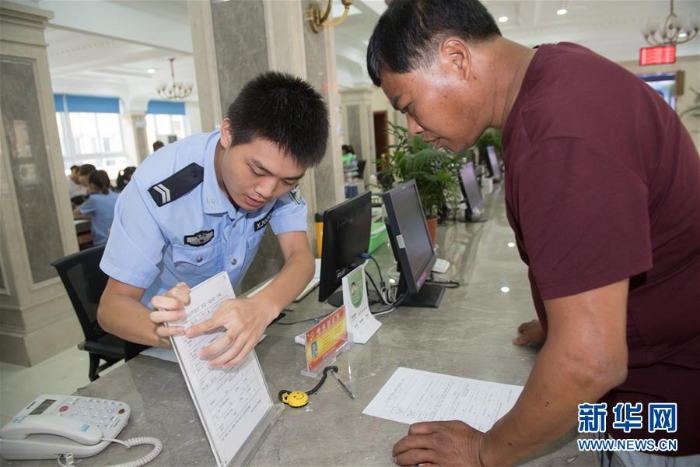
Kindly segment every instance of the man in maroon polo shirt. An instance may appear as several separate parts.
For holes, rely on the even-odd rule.
[[[395,108],[406,115],[410,131],[454,151],[468,149],[489,126],[503,130],[506,204],[522,259],[528,266],[532,293],[539,321],[521,326],[517,343],[527,343],[535,333],[547,337],[517,405],[484,434],[460,422],[416,423],[394,447],[394,461],[402,466],[429,463],[444,465],[504,465],[516,462],[576,427],[579,404],[607,404],[607,434],[616,439],[677,439],[677,451],[660,453],[630,452],[602,456],[602,462],[617,465],[647,465],[672,459],[676,466],[700,465],[700,209],[700,158],[691,138],[673,110],[650,87],[628,71],[582,47],[565,43],[528,48],[503,38],[489,12],[477,0],[394,0],[380,19],[368,46],[368,70],[376,86],[380,86]],[[675,410],[650,424],[652,407],[668,409],[675,402]],[[634,429],[643,418],[644,430]]]

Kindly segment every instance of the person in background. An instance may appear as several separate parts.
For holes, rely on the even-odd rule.
[[[229,108],[218,132],[193,135],[160,149],[141,163],[117,201],[113,226],[101,265],[109,279],[98,308],[98,321],[105,330],[133,343],[170,348],[170,336],[181,335],[192,338],[217,329],[225,329],[224,334],[205,348],[200,355],[212,367],[233,367],[250,353],[267,327],[313,278],[315,263],[307,237],[307,207],[299,192],[298,183],[309,168],[318,164],[325,154],[329,131],[328,112],[322,96],[305,81],[284,73],[268,72],[247,83]],[[190,288],[225,270],[234,289],[238,287],[255,256],[268,224],[276,234],[284,259],[281,271],[265,289],[250,299],[225,300],[211,318],[186,329],[179,325],[166,325],[186,318],[185,307],[189,302]]]
[[[354,153],[354,148],[350,145],[341,145],[342,154],[342,158],[344,175],[346,182],[350,182],[358,176],[358,168],[357,157]]]
[[[119,192],[123,191],[123,190],[130,181],[134,172],[137,168],[133,166],[129,166],[119,172],[116,182],[116,191]]]
[[[489,127],[502,130],[507,214],[522,258],[528,267],[533,300],[539,320],[520,326],[516,345],[545,338],[529,378],[515,406],[485,434],[459,421],[417,423],[393,448],[393,462],[402,465],[513,465],[574,429],[619,441],[654,440],[658,448],[668,439],[676,439],[678,451],[619,451],[601,452],[601,463],[607,466],[700,465],[700,163],[699,153],[679,117],[657,92],[629,71],[581,46],[569,43],[545,44],[533,49],[503,38],[490,12],[477,0],[394,0],[379,20],[367,47],[368,74],[397,110],[406,115],[409,132],[456,152],[472,147]]]
[[[85,202],[74,209],[74,218],[89,218],[91,222],[91,231],[93,239],[93,245],[101,245],[106,243],[109,236],[110,229],[114,218],[114,209],[117,198],[117,194],[112,191],[109,176],[104,170],[94,170],[88,177],[88,190],[89,196]]]
[[[350,165],[353,161],[355,156],[350,145],[342,145],[341,148],[342,154],[342,158],[343,166],[346,167]]]
[[[87,187],[80,184],[79,177],[79,171],[80,167],[76,165],[72,165],[70,168],[71,172],[67,179],[69,186],[69,194],[71,201],[71,203],[75,206],[83,203],[87,194]]]
[[[155,152],[159,149],[165,146],[165,145],[162,141],[158,140],[157,140],[152,144],[153,152]]]
[[[90,174],[96,170],[95,166],[91,164],[84,164],[79,167],[78,173],[78,182],[87,189],[89,185],[89,178]]]

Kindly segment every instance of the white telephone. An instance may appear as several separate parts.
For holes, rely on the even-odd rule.
[[[120,401],[75,396],[41,395],[29,404],[0,430],[0,455],[8,460],[21,459],[55,459],[60,456],[70,453],[76,458],[92,456],[102,451],[122,430],[128,421],[131,411],[128,405]]]

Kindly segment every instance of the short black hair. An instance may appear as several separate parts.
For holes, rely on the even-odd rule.
[[[329,120],[327,107],[323,98],[310,84],[297,77],[282,72],[266,72],[248,82],[228,109],[227,117],[231,124],[233,136],[231,146],[249,143],[258,138],[267,140],[276,144],[283,151],[289,153],[296,163],[306,168],[317,165],[325,155],[329,131]]]
[[[473,43],[484,42],[502,34],[489,11],[477,0],[394,0],[380,18],[369,41],[367,52],[367,66],[370,77],[376,86],[381,86],[381,72],[385,70],[394,73],[406,73],[431,64],[436,57],[438,45],[445,37],[453,35]]]
[[[165,146],[165,145],[162,141],[158,140],[157,139],[154,143],[153,141],[152,147],[154,152],[161,148]]]
[[[70,168],[71,172],[78,170],[79,170],[80,166],[76,165],[72,165]]]
[[[79,175],[86,176],[84,175],[89,175],[96,170],[96,167],[92,164],[84,164],[80,166],[79,171]]]

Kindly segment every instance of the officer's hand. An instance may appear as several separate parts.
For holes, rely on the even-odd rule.
[[[269,323],[268,314],[256,301],[247,299],[230,299],[224,301],[212,317],[188,328],[185,333],[189,339],[221,328],[225,329],[225,333],[200,352],[200,358],[209,360],[208,365],[210,369],[220,366],[224,368],[231,368],[241,361],[253,350]]]
[[[519,335],[513,341],[513,345],[520,345],[531,344],[540,345],[544,344],[546,337],[539,321],[536,319],[529,322],[523,323],[518,327],[518,331]]]
[[[186,320],[185,306],[190,303],[190,288],[184,283],[180,283],[161,296],[154,296],[151,301],[151,305],[155,311],[151,312],[149,316],[151,322],[155,324],[155,331],[158,337],[162,347],[170,347],[169,337],[176,335],[183,335],[185,330],[183,326],[173,325],[166,326],[165,323],[173,323]]]
[[[460,421],[445,421],[443,422],[422,422],[411,425],[407,436],[402,439],[394,445],[392,453],[394,463],[398,465],[414,466],[419,465],[460,466],[477,466],[481,465],[479,452],[482,433]]]

